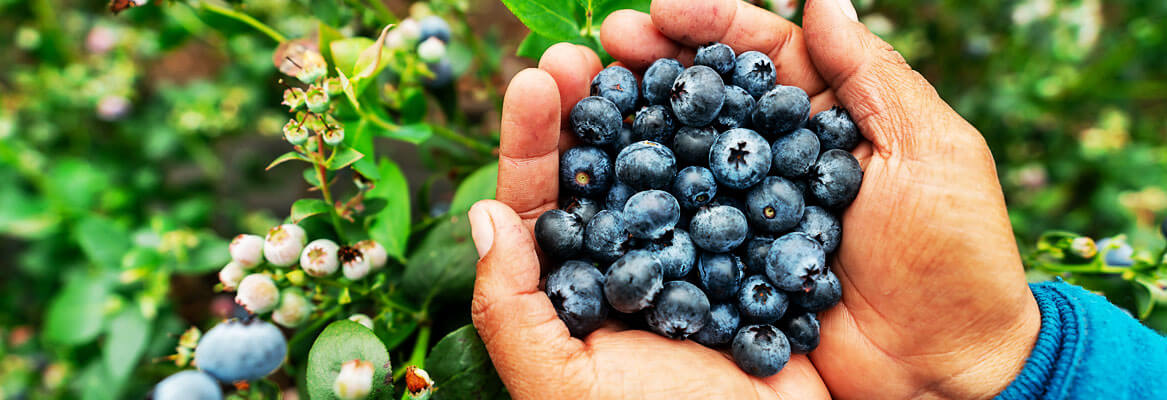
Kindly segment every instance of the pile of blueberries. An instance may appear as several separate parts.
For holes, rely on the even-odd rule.
[[[544,257],[560,266],[546,278],[545,291],[573,335],[582,338],[602,325],[612,308],[616,317],[674,339],[690,339],[713,348],[728,348],[744,372],[761,377],[776,374],[794,354],[811,352],[819,343],[818,313],[841,301],[841,284],[826,264],[841,242],[840,213],[858,196],[863,172],[851,152],[862,138],[846,110],[836,107],[811,116],[809,96],[799,87],[776,85],[776,67],[764,53],[751,51],[736,55],[728,45],[716,43],[699,48],[691,68],[669,58],[655,60],[639,84],[630,70],[616,65],[602,70],[591,83],[590,96],[579,101],[570,112],[570,125],[581,144],[560,154],[560,208],[543,213],[535,224],[535,236]]]

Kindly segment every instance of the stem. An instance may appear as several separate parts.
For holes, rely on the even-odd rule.
[[[478,152],[485,154],[490,154],[494,151],[494,147],[479,142],[457,133],[444,126],[434,125],[432,127],[433,132],[440,137],[449,140],[467,147]]]
[[[396,380],[401,378],[408,366],[415,366],[424,369],[424,362],[426,357],[426,353],[428,349],[428,344],[431,332],[431,327],[428,322],[424,322],[420,327],[417,335],[415,345],[412,351],[410,359],[405,362],[394,374],[394,379]]]
[[[287,41],[287,38],[269,26],[249,15],[233,9],[213,4],[208,1],[203,1],[199,3],[202,9],[240,22],[250,26],[271,38],[275,41],[281,43]]]
[[[322,193],[323,199],[329,206],[333,208],[329,214],[339,239],[343,242],[347,242],[344,237],[344,233],[339,218],[335,209],[335,204],[332,199],[328,184],[327,173],[324,161],[325,160],[324,153],[325,144],[321,135],[316,133],[315,137],[317,142],[317,159],[320,162],[315,163],[318,179],[320,183],[319,189]]]

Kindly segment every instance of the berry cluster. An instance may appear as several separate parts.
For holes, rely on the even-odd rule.
[[[223,400],[221,385],[258,380],[274,372],[283,362],[287,352],[287,342],[278,328],[270,323],[250,317],[243,320],[232,319],[219,324],[198,338],[194,353],[194,362],[199,367],[198,371],[186,370],[167,377],[155,386],[152,398],[156,400]]]
[[[685,67],[675,59],[659,59],[648,68],[639,84],[631,71],[616,65],[602,70],[591,83],[591,96],[580,100],[570,112],[571,129],[583,144],[562,152],[559,167],[561,209],[547,211],[535,222],[535,236],[544,256],[560,265],[546,280],[545,289],[560,316],[574,336],[585,337],[608,317],[609,307],[622,316],[640,315],[651,330],[673,339],[691,339],[710,347],[728,347],[741,369],[755,376],[776,374],[794,353],[808,353],[819,341],[818,313],[841,301],[841,284],[826,262],[842,241],[839,214],[857,197],[863,172],[851,152],[862,138],[846,110],[836,107],[811,116],[809,96],[798,87],[776,85],[776,67],[766,55],[752,50],[738,55],[727,45],[716,43],[698,49],[693,67]]]

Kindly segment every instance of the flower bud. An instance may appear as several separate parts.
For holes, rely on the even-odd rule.
[[[332,126],[332,128],[328,129],[323,132],[323,139],[325,143],[330,146],[336,146],[342,143],[344,139],[344,127],[338,124]]]
[[[306,321],[313,311],[314,307],[312,303],[306,299],[298,289],[291,289],[282,291],[280,304],[273,312],[272,317],[272,321],[282,326],[289,328],[297,327]]]
[[[261,314],[266,313],[274,309],[279,299],[279,291],[273,280],[265,274],[249,274],[242,280],[238,286],[236,297],[236,302],[253,314]]]
[[[308,244],[303,250],[300,257],[300,267],[309,275],[315,277],[324,277],[335,273],[339,265],[338,255],[339,245],[328,239],[317,239]]]
[[[1073,254],[1079,257],[1086,259],[1093,258],[1097,253],[1097,247],[1095,242],[1089,237],[1076,237],[1071,242],[1070,248]]]
[[[341,369],[334,383],[333,388],[334,394],[338,397],[344,400],[361,400],[367,398],[372,390],[373,378],[375,370],[373,363],[357,359],[349,361],[342,364]]]
[[[262,261],[262,253],[264,245],[264,239],[257,235],[241,234],[234,237],[229,246],[229,252],[233,261],[239,264],[240,268],[252,268]]]
[[[289,112],[295,112],[303,109],[305,105],[305,92],[300,88],[289,88],[284,91],[283,100],[282,104],[289,107]]]
[[[218,276],[226,291],[235,291],[244,277],[245,272],[241,264],[237,261],[230,261],[225,267],[221,269]]]
[[[446,54],[446,44],[436,37],[430,37],[421,43],[418,47],[417,51],[420,58],[424,61],[430,63],[440,61]]]
[[[305,144],[309,138],[309,133],[307,127],[302,123],[292,118],[283,128],[283,133],[286,140],[291,144],[297,146]]]
[[[368,261],[372,270],[378,270],[384,267],[387,261],[387,251],[379,242],[372,240],[364,240],[356,243],[355,247],[360,250]]]
[[[282,267],[286,267],[295,263],[298,258],[306,240],[306,233],[302,228],[295,224],[283,224],[273,228],[268,232],[264,242],[263,253],[268,262],[276,266]]]
[[[314,113],[325,113],[329,108],[330,95],[321,88],[316,86],[312,86],[305,93],[307,108]]]
[[[343,87],[342,83],[338,77],[331,77],[326,79],[325,79],[322,85],[323,88],[326,93],[331,96],[337,96],[343,93]]]
[[[406,389],[410,399],[414,399],[419,400],[428,398],[434,383],[426,371],[411,365],[407,367],[404,378],[406,385]]]
[[[374,326],[373,321],[370,317],[364,314],[358,313],[352,315],[348,317],[349,320],[355,322],[364,326],[369,329],[373,329]]]
[[[352,280],[358,280],[364,278],[371,270],[369,261],[358,248],[350,246],[345,246],[340,249],[338,254],[342,268],[342,271],[345,277]]]

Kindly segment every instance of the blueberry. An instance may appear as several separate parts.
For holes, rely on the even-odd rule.
[[[615,169],[617,178],[622,182],[637,190],[666,189],[676,174],[676,161],[671,151],[666,147],[658,143],[649,141],[640,141],[632,144],[622,150],[616,157]]]
[[[619,181],[617,181],[610,189],[605,198],[605,208],[611,210],[622,211],[628,199],[637,192],[636,190],[629,186]]]
[[[679,129],[674,138],[673,147],[677,160],[683,165],[694,165],[707,166],[709,162],[709,154],[711,146],[718,136],[718,132],[713,127],[694,127],[684,126]]]
[[[771,323],[778,320],[785,313],[789,302],[786,294],[774,286],[761,275],[753,275],[748,277],[743,281],[737,297],[739,310],[745,320],[760,323]]]
[[[644,250],[633,250],[624,255],[610,266],[605,277],[604,294],[610,305],[618,311],[625,313],[631,313],[639,311],[650,306],[656,296],[663,286],[663,273],[660,261],[649,252]]]
[[[746,194],[747,216],[754,227],[761,231],[771,233],[779,233],[787,231],[797,226],[804,213],[804,199],[801,193],[793,183],[781,177],[769,176]]]
[[[709,204],[717,193],[717,188],[715,179],[710,171],[706,168],[698,166],[690,166],[681,170],[676,176],[671,185],[671,191],[684,210],[693,210]]]
[[[628,115],[635,109],[639,94],[638,85],[635,77],[629,69],[619,66],[610,66],[599,72],[590,83],[590,96],[600,96],[612,101],[618,108],[622,116]]]
[[[725,88],[723,79],[713,69],[700,65],[689,67],[678,76],[673,85],[670,96],[671,105],[676,117],[681,123],[691,126],[702,126],[709,125],[717,116],[725,100]]]
[[[645,239],[657,239],[675,227],[680,215],[680,207],[676,199],[670,193],[660,190],[647,190],[633,195],[624,206],[623,212],[626,228],[633,237]]]
[[[152,398],[156,400],[222,400],[223,396],[220,384],[207,374],[199,371],[185,370],[176,373],[164,379],[155,386]]]
[[[443,42],[450,43],[451,39],[451,29],[449,24],[443,18],[436,16],[431,16],[423,18],[419,22],[419,36],[417,42],[420,43],[431,37],[436,37]]]
[[[624,226],[623,216],[619,211],[609,210],[603,210],[596,214],[586,226],[583,238],[583,246],[588,255],[603,263],[611,263],[626,253],[630,247],[631,238]]]
[[[672,142],[674,134],[674,123],[672,115],[666,107],[661,105],[650,105],[641,109],[636,113],[632,128],[632,135],[631,139],[634,141],[642,141],[646,140],[661,143],[668,143]]]
[[[835,274],[829,270],[824,274],[818,275],[815,279],[814,287],[810,291],[804,292],[800,291],[793,294],[793,302],[810,312],[817,312],[825,310],[837,304],[841,299],[842,295],[840,282]]]
[[[702,329],[709,321],[711,317],[710,311],[711,307],[710,302],[705,293],[692,284],[684,281],[666,282],[654,301],[653,307],[647,310],[646,320],[651,328],[658,333],[672,339],[684,339]]]
[[[808,173],[820,154],[820,145],[818,137],[808,129],[798,129],[791,133],[777,139],[772,145],[773,160],[772,165],[772,171],[784,177],[793,178],[803,177]]]
[[[735,305],[731,303],[716,303],[711,306],[711,317],[709,322],[700,330],[696,333],[690,336],[690,339],[709,347],[718,347],[727,345],[731,342],[741,322],[740,315]]]
[[[731,352],[735,361],[742,370],[751,375],[758,377],[767,377],[776,374],[786,365],[790,357],[790,345],[784,334],[773,326],[764,324],[762,325],[752,325],[741,328],[734,339],[731,348]]]
[[[731,78],[736,65],[736,57],[733,50],[729,46],[722,43],[713,43],[708,45],[699,47],[695,56],[694,64],[707,66],[711,68],[724,78]]]
[[[741,87],[731,85],[726,87],[726,92],[724,104],[715,122],[717,128],[723,130],[744,127],[750,122],[750,115],[756,104],[754,97]]]
[[[582,246],[584,225],[578,215],[560,209],[553,209],[545,212],[537,219],[534,230],[536,240],[545,255],[553,259],[564,260],[573,258],[580,253]]]
[[[585,197],[596,197],[607,193],[613,181],[613,173],[610,159],[604,151],[596,147],[586,146],[575,146],[561,153],[559,168],[560,188],[568,194]]]
[[[836,106],[818,113],[810,120],[809,126],[817,135],[822,145],[822,150],[839,149],[849,151],[853,150],[860,142],[861,136],[857,127],[846,110],[841,107]]]
[[[857,160],[849,152],[837,149],[827,151],[820,155],[811,173],[810,188],[811,193],[818,203],[831,209],[841,209],[846,207],[856,198],[862,181],[863,173]]]
[[[426,67],[433,73],[433,77],[424,77],[424,85],[428,88],[442,88],[451,84],[455,78],[452,64],[448,58],[434,63],[427,63]]]
[[[837,249],[841,241],[841,236],[842,232],[840,220],[829,212],[818,206],[807,206],[805,210],[803,217],[795,229],[796,231],[805,233],[819,242],[822,246],[824,252],[831,253]]]
[[[770,170],[772,159],[770,145],[763,137],[753,130],[741,128],[737,128],[726,131],[718,136],[711,147],[709,155],[709,167],[720,185],[737,190],[744,190],[761,181]]]
[[[597,213],[604,208],[598,201],[583,197],[568,197],[560,199],[559,208],[579,216],[582,224],[586,226]]]
[[[736,208],[727,206],[711,206],[699,209],[690,222],[689,229],[693,242],[700,248],[707,251],[717,253],[725,253],[735,248],[745,240],[748,232],[748,223],[744,214]]]
[[[757,99],[773,88],[776,84],[776,69],[771,59],[766,55],[757,51],[747,51],[737,57],[735,69],[733,73],[732,84],[743,88]]]
[[[803,232],[793,232],[780,237],[774,241],[768,251],[766,274],[774,286],[787,291],[810,291],[817,282],[816,278],[824,273],[826,269],[826,259],[820,243]]]
[[[744,272],[744,267],[737,256],[726,253],[702,253],[699,258],[698,265],[698,275],[699,281],[711,299],[721,301],[735,299],[740,287]]]
[[[820,337],[820,325],[817,317],[814,313],[806,312],[800,312],[794,315],[788,315],[778,323],[778,327],[783,331],[787,338],[791,348],[791,352],[795,354],[806,354],[811,352],[818,346]]]
[[[800,88],[793,86],[778,85],[758,99],[757,104],[751,115],[754,128],[773,137],[798,129],[804,126],[808,119],[810,110],[810,103],[806,92]]]
[[[277,327],[265,321],[254,319],[237,320],[233,319],[221,323],[205,333],[200,340],[195,350],[194,361],[202,371],[222,382],[254,381],[265,377],[277,369],[283,362],[287,352],[287,343],[283,335]]]
[[[581,100],[573,106],[569,118],[571,127],[576,136],[586,143],[594,145],[604,145],[614,142],[622,125],[622,117],[616,105],[606,98],[592,95]]]
[[[645,72],[642,81],[642,96],[648,104],[658,105],[656,104],[664,105],[668,104],[671,89],[674,82],[684,69],[681,63],[675,59],[669,58],[662,58],[655,61]]]
[[[697,261],[697,250],[691,239],[690,235],[685,231],[680,229],[674,229],[671,233],[658,240],[648,244],[645,249],[652,251],[661,263],[665,280],[680,279],[688,275]]]
[[[1105,238],[1097,242],[1097,248],[1100,253],[1105,251],[1105,261],[1107,265],[1121,267],[1126,266],[1130,266],[1134,264],[1132,257],[1133,253],[1133,248],[1128,244],[1124,242],[1118,242],[1114,248],[1108,248],[1114,240],[1113,238]]]
[[[775,238],[755,235],[745,242],[745,244],[739,249],[742,253],[741,258],[745,267],[746,273],[750,275],[760,274],[764,274],[766,267],[768,251]]]
[[[582,261],[568,261],[555,271],[550,274],[547,279],[545,292],[550,299],[559,317],[567,326],[572,335],[576,337],[585,337],[601,325],[607,316],[607,308],[603,299],[604,277],[598,269],[590,263]]]

